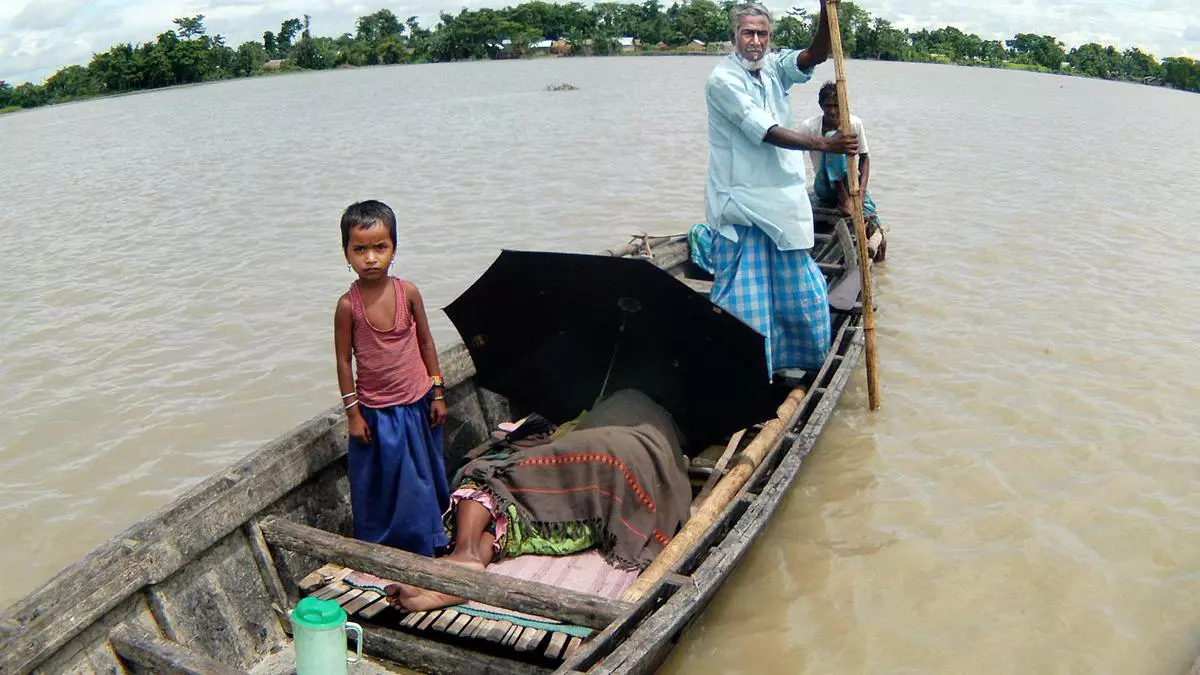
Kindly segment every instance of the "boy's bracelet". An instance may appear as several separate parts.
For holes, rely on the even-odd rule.
[[[353,407],[359,404],[359,400],[355,400],[349,404],[344,407],[344,410],[348,410]]]
[[[352,396],[356,396],[356,392],[352,392],[341,395],[343,400],[344,400]]]
[[[432,397],[433,402],[434,401],[441,401],[445,399],[444,395],[436,395]]]
[[[444,387],[444,383],[443,378],[439,375],[431,375],[432,387]]]

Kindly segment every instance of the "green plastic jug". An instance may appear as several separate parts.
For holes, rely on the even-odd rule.
[[[347,621],[347,613],[335,601],[306,597],[298,602],[296,606],[290,613],[296,657],[296,675],[348,675],[348,663],[355,663],[361,660],[363,635],[361,625]],[[357,649],[355,656],[347,656],[347,633],[356,633]]]

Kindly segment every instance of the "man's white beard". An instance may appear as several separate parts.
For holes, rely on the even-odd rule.
[[[754,72],[759,70],[763,67],[765,58],[765,54],[757,60],[752,61],[743,56],[739,55],[741,63],[748,71]]]

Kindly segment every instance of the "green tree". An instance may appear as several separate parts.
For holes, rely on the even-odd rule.
[[[356,39],[372,47],[379,45],[384,39],[401,35],[404,30],[404,26],[392,11],[384,8],[374,13],[358,18],[356,22]]]
[[[268,54],[263,45],[257,42],[249,41],[239,46],[236,51],[232,66],[234,76],[239,77],[250,76],[257,72],[268,59]]]
[[[1060,70],[1066,55],[1062,45],[1054,36],[1040,36],[1035,34],[1019,33],[1011,40],[1007,40],[1006,44],[1012,53],[1016,55],[1017,62],[1040,66],[1053,71]]]
[[[300,32],[303,26],[302,20],[298,18],[291,18],[282,22],[279,32],[275,37],[276,51],[277,58],[287,58],[292,46],[292,40],[298,32]]]
[[[1095,43],[1089,43],[1076,48],[1072,48],[1067,54],[1065,60],[1072,70],[1089,76],[1110,79],[1120,76],[1124,65],[1124,57],[1111,46],[1105,47]]]
[[[1185,57],[1168,57],[1163,60],[1163,82],[1170,86],[1179,89],[1200,92],[1200,61]]]
[[[1162,65],[1151,55],[1147,54],[1136,48],[1129,48],[1122,53],[1122,75],[1127,78],[1137,80],[1161,78],[1163,73]]]
[[[203,24],[204,17],[203,13],[192,17],[174,18],[173,23],[177,25],[176,33],[183,39],[189,39],[203,35],[207,32]]]
[[[103,94],[104,87],[87,68],[79,65],[72,65],[57,71],[46,80],[44,84],[45,91],[50,101],[61,102]]]

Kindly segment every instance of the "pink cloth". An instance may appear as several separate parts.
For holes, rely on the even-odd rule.
[[[412,404],[422,398],[430,391],[432,384],[430,376],[420,354],[415,321],[409,310],[403,283],[399,279],[391,278],[395,290],[396,312],[394,325],[382,330],[372,325],[366,316],[358,281],[352,283],[349,292],[353,315],[353,349],[356,371],[356,392],[362,405],[375,408]]]

